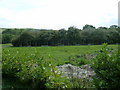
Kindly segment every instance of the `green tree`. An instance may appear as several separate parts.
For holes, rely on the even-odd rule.
[[[99,29],[103,30],[107,30],[109,28],[105,27],[99,27],[96,29],[100,30]]]
[[[113,29],[112,29],[108,31],[107,34],[107,40],[109,44],[114,44],[119,43],[120,35],[118,31]]]
[[[3,44],[10,43],[11,43],[12,37],[12,35],[10,34],[3,34],[2,37],[2,42]]]
[[[73,26],[71,27],[69,27],[68,30],[67,36],[69,45],[74,45],[79,43],[80,33],[79,32],[81,31]]]
[[[100,29],[98,29],[94,31],[91,35],[91,42],[94,44],[101,44],[107,42],[106,30]]]
[[[93,34],[95,30],[82,30],[80,33],[81,44],[92,44],[92,40],[94,39],[92,35]]]
[[[26,32],[22,34],[17,38],[13,40],[12,41],[13,46],[31,46],[31,41],[33,40],[33,36],[31,35],[27,32]]]
[[[64,29],[60,29],[58,33],[60,34],[58,34],[59,40],[59,45],[67,45],[68,43],[67,35],[67,31]]]
[[[110,29],[117,29],[119,27],[116,25],[112,25],[111,24]]]
[[[92,25],[85,24],[87,25],[83,26],[83,30],[95,30],[96,28]]]

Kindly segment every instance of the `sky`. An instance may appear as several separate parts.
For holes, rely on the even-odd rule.
[[[56,29],[56,30],[64,28],[66,29],[71,26],[76,26],[74,27],[82,29],[84,25],[88,24],[97,27],[105,26],[103,27],[109,27],[112,25],[118,25],[118,4],[119,0],[0,0],[0,28],[30,28],[49,29]]]

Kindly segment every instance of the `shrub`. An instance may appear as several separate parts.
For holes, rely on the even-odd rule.
[[[99,51],[101,52],[98,52],[98,54],[93,60],[93,61],[92,65],[91,65],[96,74],[96,77],[94,78],[94,82],[97,88],[120,88],[120,52],[119,54],[118,50],[114,50],[107,47],[107,44],[104,44],[103,48]]]
[[[16,81],[22,84],[22,86],[24,86],[28,88],[33,88],[31,89],[36,88],[65,88],[67,87],[65,83],[66,82],[66,78],[65,77],[61,77],[61,73],[57,71],[56,67],[57,66],[53,63],[52,58],[50,58],[47,60],[41,57],[41,58],[36,56],[37,52],[38,51],[34,51],[36,52],[35,54],[31,54],[28,56],[25,55],[27,54],[19,55],[21,56],[17,55],[13,56],[12,52],[8,51],[10,50],[4,50],[3,48],[2,63],[3,61],[2,65],[2,69],[4,78],[7,79]],[[16,87],[16,85],[13,85],[11,87],[17,88],[21,88],[21,84],[20,87]],[[17,53],[15,54],[19,54],[21,53]],[[16,52],[18,52],[17,50]],[[17,82],[16,84],[18,84]]]

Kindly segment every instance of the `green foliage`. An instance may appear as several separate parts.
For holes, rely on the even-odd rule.
[[[3,44],[7,43],[11,43],[12,37],[14,37],[10,34],[3,34],[2,36],[2,40],[1,38]]]
[[[12,41],[13,46],[27,46],[31,45],[32,39],[33,41],[33,36],[31,35],[27,32],[26,32],[22,34],[17,38],[13,40]]]
[[[46,45],[50,46],[67,45],[84,45],[93,44],[93,45],[105,43],[114,44],[120,43],[119,39],[120,37],[120,29],[117,25],[113,25],[109,27],[111,28],[101,27],[100,27],[96,29],[94,26],[86,24],[83,28],[83,30],[77,28],[73,26],[69,27],[68,30],[63,29],[57,30],[49,30],[43,29],[45,30],[37,29],[6,29],[3,31],[2,32],[3,37],[2,39],[3,43],[11,43],[12,40],[13,47],[14,46],[39,46]]]
[[[74,27],[70,27],[68,28],[67,37],[68,45],[72,45],[81,44],[79,43],[80,35],[80,30]]]
[[[87,25],[83,26],[83,30],[95,30],[95,27],[91,25],[85,24]]]
[[[10,77],[11,80],[12,80],[11,78],[13,78],[14,81],[14,78],[18,78],[18,81],[22,83],[26,86],[26,84],[32,85],[31,86],[31,88],[65,88],[66,86],[66,84],[64,83],[66,79],[63,77],[61,77],[61,73],[59,71],[59,75],[57,70],[56,68],[56,65],[53,63],[52,58],[47,59],[49,60],[44,60],[42,57],[40,58],[36,56],[37,54],[36,48],[35,50],[35,54],[33,54],[26,56],[26,54],[23,54],[23,55],[19,57],[18,54],[20,54],[19,51],[16,51],[17,56],[13,56],[13,53],[8,50],[4,50],[3,48],[3,52],[2,61],[3,59],[2,67],[3,75],[5,78]],[[19,88],[21,87],[16,87]],[[5,77],[6,76],[8,77]]]
[[[119,42],[120,37],[120,33],[115,29],[109,29],[111,30],[107,31],[107,36],[106,34],[109,45],[110,44],[115,43],[119,43],[120,41]]]
[[[118,50],[114,50],[110,48],[107,47],[107,44],[104,44],[103,48],[102,48],[96,57],[96,58],[93,59],[93,64],[91,65],[96,74],[96,77],[94,79],[95,84],[97,88],[120,88],[120,80],[119,82],[120,76],[120,53],[118,52],[119,48]]]
[[[57,89],[63,88],[67,88],[67,86],[66,82],[68,81],[66,77],[64,76],[63,78],[62,73],[63,72],[57,71],[56,65],[54,64],[53,63],[52,57],[50,56],[48,57],[50,57],[48,61],[47,59],[47,63],[48,63],[50,64],[46,67],[49,68],[49,76],[46,84],[44,84],[48,87],[46,88],[59,88]],[[48,75],[48,70],[47,73]]]
[[[67,83],[70,83],[68,84],[68,88],[72,88],[81,89],[85,89],[94,88],[95,90],[95,86],[92,80],[84,78],[74,78],[74,77],[69,80],[71,81]]]

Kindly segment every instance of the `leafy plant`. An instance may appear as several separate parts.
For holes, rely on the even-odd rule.
[[[36,56],[37,54],[36,48],[35,50],[35,54],[32,54],[28,56],[26,56],[26,53],[24,54],[20,57],[17,55],[18,56],[14,56],[13,57],[12,52],[8,51],[10,50],[5,50],[5,52],[3,48],[4,53],[3,51],[3,58],[2,56],[3,62],[2,67],[3,67],[2,69],[4,77],[4,78],[8,78],[9,76],[10,80],[12,80],[17,78],[18,82],[21,82],[23,86],[30,85],[32,89],[33,88],[66,88],[66,84],[64,83],[66,79],[66,78],[61,76],[61,72],[58,72],[56,68],[56,65],[53,63],[52,58],[53,57],[49,56],[50,58],[47,60],[46,60],[43,58],[42,57],[40,58]],[[13,86],[15,87],[16,86],[14,85],[10,87],[14,87]],[[20,54],[19,52],[16,54]],[[18,88],[20,88],[19,86]]]
[[[93,59],[93,61],[92,65],[91,65],[96,74],[96,77],[94,79],[95,84],[97,88],[120,88],[120,80],[119,82],[120,78],[120,53],[118,52],[119,48],[118,50],[114,50],[110,48],[107,47],[107,44],[104,44],[102,49],[100,51],[96,57],[96,58]]]

